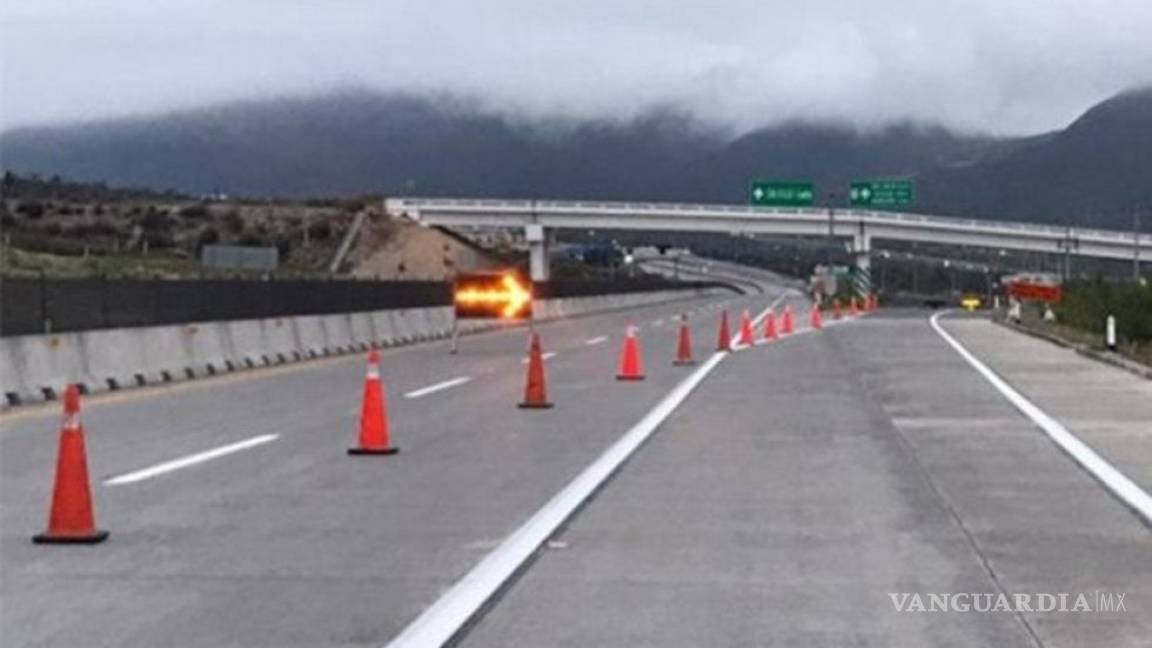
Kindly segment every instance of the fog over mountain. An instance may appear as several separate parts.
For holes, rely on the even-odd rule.
[[[1092,108],[1064,129],[1033,137],[1003,138],[958,135],[943,128],[908,123],[861,131],[845,125],[794,122],[734,135],[674,109],[655,109],[632,119],[516,118],[475,107],[465,99],[352,91],[309,97],[238,102],[203,109],[66,126],[15,129],[0,136],[5,169],[122,185],[261,196],[307,196],[373,193],[469,196],[744,202],[748,182],[754,178],[808,179],[816,182],[822,201],[841,203],[849,180],[885,177],[910,177],[918,184],[916,211],[1129,228],[1133,210],[1152,208],[1152,89],[1124,93]]]
[[[1055,0],[1020,2],[997,0],[806,0],[585,0],[575,3],[504,0],[201,0],[195,2],[161,0],[0,2],[0,57],[5,91],[0,94],[0,129],[149,114],[246,99],[312,95],[351,85],[388,93],[457,92],[503,114],[535,118],[628,119],[642,116],[656,104],[682,107],[710,125],[740,132],[796,120],[848,122],[872,129],[904,121],[940,124],[956,131],[1025,136],[1062,127],[1091,104],[1152,79],[1152,4],[1145,0]]]

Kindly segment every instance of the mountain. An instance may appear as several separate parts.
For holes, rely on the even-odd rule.
[[[426,97],[354,91],[311,97],[250,101],[155,116],[13,130],[0,135],[0,152],[5,170],[188,192],[295,197],[376,193],[433,195],[743,202],[751,178],[807,179],[816,182],[821,199],[841,203],[849,180],[879,177],[909,177],[917,180],[917,211],[1128,228],[1131,211],[1152,201],[1152,89],[1122,94],[1094,107],[1066,129],[1034,137],[1002,139],[960,135],[938,127],[901,123],[871,132],[834,124],[786,123],[735,136],[707,126],[674,109],[655,110],[632,120],[519,119],[484,110],[460,98]]]
[[[1134,212],[1152,210],[1152,87],[1118,95],[1093,107],[1062,131],[1017,141],[1014,145],[971,166],[926,168],[917,178],[922,210],[961,214],[1003,214],[1020,220],[1130,229]]]

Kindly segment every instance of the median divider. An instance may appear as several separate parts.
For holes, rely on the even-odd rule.
[[[59,398],[64,385],[76,383],[84,394],[178,381],[338,354],[357,353],[373,346],[386,347],[448,338],[452,331],[451,306],[438,306],[329,315],[310,315],[84,331],[0,337],[0,389],[3,393],[3,407]],[[715,287],[537,300],[536,322],[674,301],[727,291]],[[456,324],[459,334],[479,333],[508,324],[464,319]]]

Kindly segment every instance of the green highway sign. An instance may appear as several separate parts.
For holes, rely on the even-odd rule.
[[[754,206],[778,206],[788,207],[809,206],[813,204],[815,195],[813,184],[809,182],[786,182],[758,180],[752,182],[749,195],[749,203]]]
[[[885,208],[906,206],[914,200],[913,183],[908,180],[878,180],[876,181],[859,181],[850,183],[849,198],[850,206]]]

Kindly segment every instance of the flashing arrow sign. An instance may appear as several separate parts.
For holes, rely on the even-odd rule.
[[[749,201],[752,206],[783,206],[787,207],[800,206],[809,206],[813,204],[815,192],[811,182],[787,182],[759,180],[751,182]]]
[[[505,273],[475,273],[459,275],[455,280],[454,291],[454,303],[456,317],[462,319],[481,318],[526,319],[532,316],[532,293],[531,284],[526,284],[513,272]]]

